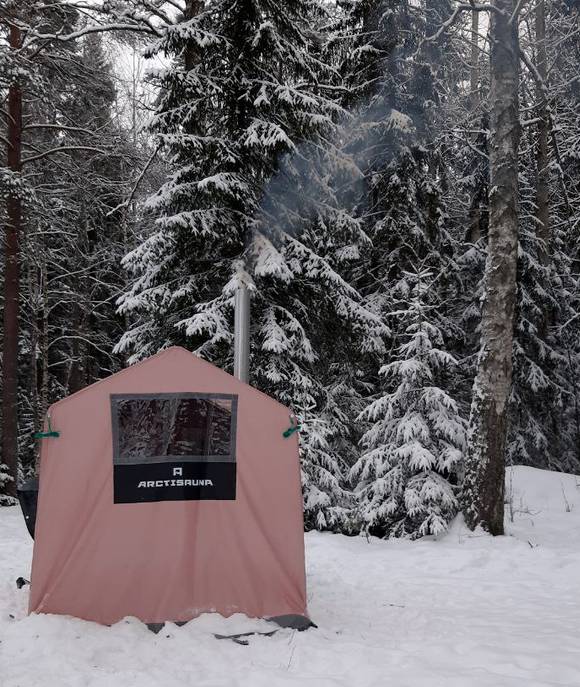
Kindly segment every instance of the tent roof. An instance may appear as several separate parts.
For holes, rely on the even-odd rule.
[[[113,378],[126,377],[129,382],[131,376],[142,373],[146,367],[158,365],[168,357],[179,357],[183,359],[183,364],[192,366],[210,368],[216,381],[216,385],[219,385],[220,379],[227,381],[229,386],[233,383],[248,391],[266,398],[270,402],[283,408],[289,413],[293,413],[290,409],[271,397],[248,384],[244,383],[225,371],[184,348],[179,346],[172,346],[139,362],[121,370],[78,391],[57,401],[50,406],[49,410],[67,403],[81,395],[89,393],[98,385],[107,385]]]

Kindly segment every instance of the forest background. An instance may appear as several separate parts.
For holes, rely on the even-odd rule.
[[[1,501],[13,504],[17,482],[37,472],[38,444],[34,439],[52,402],[175,343],[232,372],[233,294],[242,282],[252,293],[251,383],[290,407],[299,418],[306,528],[412,537],[443,532],[461,507],[470,522],[500,532],[493,504],[503,500],[503,466],[521,464],[580,474],[580,255],[580,6],[576,0],[495,0],[490,5],[439,0],[239,0],[3,1],[0,5],[0,222],[3,227]]]

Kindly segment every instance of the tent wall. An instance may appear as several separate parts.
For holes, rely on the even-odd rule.
[[[135,616],[148,623],[188,620],[204,612],[216,611],[226,616],[240,611],[256,618],[290,614],[306,615],[302,503],[296,434],[286,440],[282,435],[289,422],[289,411],[272,399],[182,349],[172,348],[51,406],[52,426],[60,432],[60,437],[42,441],[40,487],[31,586],[30,611],[72,615],[110,625],[126,616]],[[190,500],[114,503],[111,394],[229,394],[237,397],[236,458],[236,491],[234,500]]]

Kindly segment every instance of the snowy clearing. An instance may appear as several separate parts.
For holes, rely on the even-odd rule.
[[[441,541],[388,542],[317,533],[306,534],[310,613],[319,628],[302,633],[282,629],[274,637],[250,637],[248,647],[212,637],[214,632],[229,634],[256,629],[272,629],[268,623],[237,616],[227,619],[208,614],[180,628],[172,625],[155,635],[136,619],[128,619],[110,628],[66,617],[26,616],[28,590],[15,588],[16,577],[29,575],[32,547],[19,508],[0,509],[0,671],[2,687],[238,687],[268,687],[298,684],[316,687],[495,687],[580,686],[580,477],[517,467],[507,483],[513,494],[514,523],[508,522],[509,536],[494,539],[482,534],[470,534],[458,521]]]

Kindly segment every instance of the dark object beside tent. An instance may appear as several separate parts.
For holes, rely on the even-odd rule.
[[[34,540],[38,497],[39,481],[37,476],[26,481],[19,486],[17,490],[18,497],[20,504],[28,530]]]

